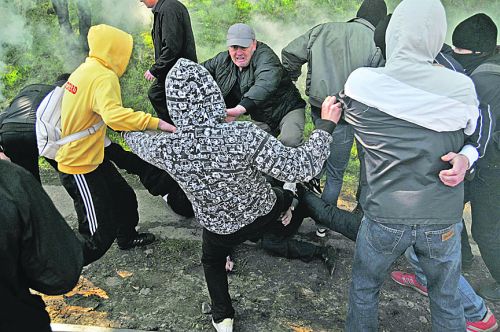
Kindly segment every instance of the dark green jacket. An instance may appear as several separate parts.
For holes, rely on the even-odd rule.
[[[221,52],[213,58],[202,63],[216,81],[221,90],[228,108],[232,108],[239,104],[244,106],[253,120],[266,123],[273,129],[277,128],[281,119],[292,110],[305,107],[305,103],[296,87],[292,82],[277,56],[269,46],[261,42],[257,42],[257,47],[248,66],[241,71],[232,61],[228,51]],[[238,81],[240,90],[234,88]]]

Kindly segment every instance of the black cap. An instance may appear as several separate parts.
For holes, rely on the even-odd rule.
[[[384,19],[387,14],[387,8],[386,3],[382,0],[365,0],[361,5],[356,15],[358,18],[362,18],[370,22],[373,26],[377,26],[378,23],[383,19]]]
[[[492,19],[487,15],[483,13],[479,13],[470,17],[458,24],[453,33],[452,38],[453,45],[458,48],[460,48],[478,52],[492,52],[496,47],[497,37],[498,31],[496,26]]]

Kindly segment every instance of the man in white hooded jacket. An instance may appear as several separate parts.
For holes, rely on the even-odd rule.
[[[354,126],[356,138],[364,147],[367,185],[367,196],[362,205],[365,216],[357,237],[346,327],[347,331],[378,331],[377,309],[380,287],[388,275],[392,264],[408,247],[413,247],[428,280],[428,291],[430,300],[433,331],[465,331],[464,313],[457,287],[460,275],[460,238],[463,203],[463,175],[471,163],[462,148],[465,134],[473,134],[478,116],[478,102],[473,83],[467,76],[431,64],[443,45],[446,32],[446,18],[444,9],[439,0],[404,0],[395,10],[386,33],[387,61],[385,68],[361,68],[351,74],[345,86],[347,102],[346,120]]]

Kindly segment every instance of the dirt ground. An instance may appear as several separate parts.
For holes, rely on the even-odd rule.
[[[153,232],[159,240],[146,247],[123,251],[114,244],[103,258],[84,269],[79,283],[72,292],[61,296],[44,296],[53,323],[61,323],[153,331],[214,331],[209,315],[202,312],[202,304],[209,301],[201,264],[201,228],[195,220],[179,217],[168,208],[160,198],[150,196],[133,176],[126,176],[138,195],[141,219],[140,230]],[[339,234],[331,232],[323,239],[316,237],[314,223],[307,218],[297,237],[310,241],[334,246],[338,253],[337,269],[332,277],[328,276],[326,269],[319,260],[308,263],[270,256],[256,245],[243,244],[237,249],[235,272],[229,275],[230,292],[236,312],[235,331],[342,331],[346,315],[354,244]],[[390,280],[386,280],[380,295],[379,317],[381,331],[430,331],[430,315],[428,299],[412,290],[397,285]],[[52,172],[44,172],[44,185],[60,211],[72,226],[76,226],[76,217],[69,198]],[[475,286],[481,281],[491,278],[477,252],[477,246],[473,244],[476,260],[473,268],[464,275]],[[409,270],[408,264],[400,258],[393,269]],[[500,313],[500,305],[487,303],[494,313]],[[345,199],[342,203],[346,208],[352,208],[352,203]]]

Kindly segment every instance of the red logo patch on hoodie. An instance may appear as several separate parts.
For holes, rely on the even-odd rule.
[[[78,93],[77,92],[77,86],[74,85],[68,81],[65,86],[65,89],[71,93],[74,94]]]

